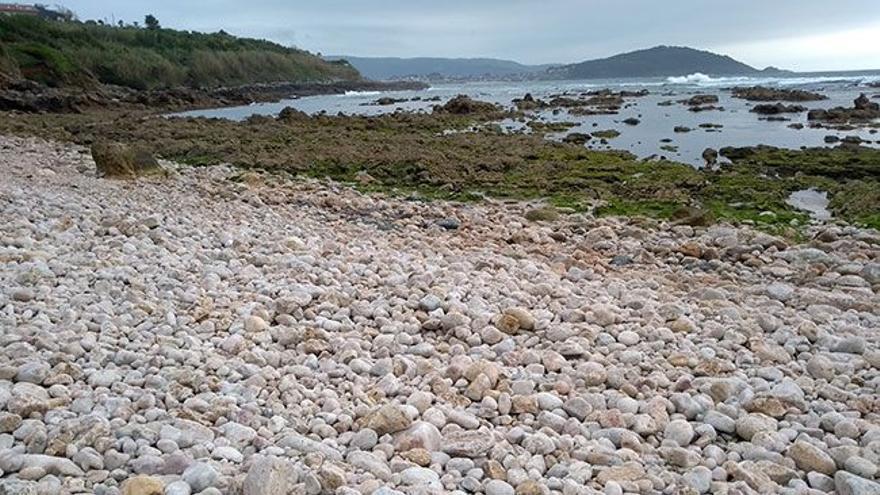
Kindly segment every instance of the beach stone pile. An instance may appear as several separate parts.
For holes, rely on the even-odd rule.
[[[98,178],[88,149],[28,139],[0,138],[0,494],[186,495],[397,494],[573,495],[578,494],[880,494],[880,232],[836,224],[808,226],[800,244],[745,227],[720,224],[702,227],[574,214],[530,221],[523,216],[536,204],[417,202],[366,196],[333,183],[284,179],[221,167],[188,169],[164,163],[168,177],[122,181]]]

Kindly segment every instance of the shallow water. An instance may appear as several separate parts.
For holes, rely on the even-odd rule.
[[[786,201],[791,207],[810,213],[811,217],[817,220],[825,221],[831,219],[831,213],[828,208],[829,201],[827,192],[817,190],[813,188],[809,189],[793,192]]]
[[[646,88],[651,94],[644,97],[630,98],[617,115],[574,116],[563,110],[555,115],[551,110],[537,112],[533,117],[548,122],[576,122],[578,126],[549,138],[558,139],[570,132],[590,133],[597,130],[616,129],[622,134],[604,145],[593,139],[587,146],[596,149],[625,149],[640,157],[662,157],[699,166],[703,166],[702,153],[707,148],[718,149],[725,146],[750,146],[762,144],[791,149],[826,145],[824,139],[827,135],[860,137],[869,146],[880,147],[880,134],[877,130],[863,129],[848,131],[809,128],[806,112],[785,115],[790,121],[767,121],[748,111],[754,103],[732,97],[729,88],[735,86],[768,85],[817,91],[830,98],[822,101],[796,103],[810,108],[849,107],[859,94],[880,95],[880,88],[867,87],[867,83],[880,81],[880,72],[843,77],[838,75],[801,76],[792,78],[711,78],[701,75],[683,76],[679,78],[574,81],[484,82],[478,83],[438,84],[426,90],[381,93],[397,99],[421,99],[383,106],[373,104],[378,97],[377,92],[350,92],[343,95],[325,95],[244,106],[188,112],[176,115],[222,118],[242,120],[254,114],[274,115],[288,106],[310,113],[377,115],[397,111],[428,111],[459,93],[510,107],[512,99],[531,93],[535,98],[546,99],[551,95],[566,92],[574,94],[603,88],[633,91]],[[716,94],[724,111],[689,112],[687,105],[657,106],[660,101],[685,99],[695,94]],[[724,127],[717,130],[699,128],[699,124],[719,124]],[[641,121],[636,127],[624,124],[624,120],[633,117]],[[689,133],[673,133],[676,126],[693,128]],[[805,124],[803,129],[793,129],[788,126],[795,123]],[[438,96],[441,101],[425,101]],[[676,148],[664,150],[660,146]]]

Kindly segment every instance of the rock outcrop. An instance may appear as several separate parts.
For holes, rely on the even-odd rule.
[[[147,151],[130,147],[124,144],[116,143],[99,142],[91,145],[91,155],[95,163],[98,175],[107,178],[134,178],[142,176],[149,176],[164,175],[165,171],[154,157]]]

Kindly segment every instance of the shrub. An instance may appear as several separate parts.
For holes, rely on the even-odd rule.
[[[48,85],[109,83],[140,89],[177,86],[183,84],[198,86],[221,86],[288,81],[322,81],[359,78],[357,72],[350,65],[329,63],[307,52],[263,40],[232,37],[224,32],[209,34],[162,29],[157,23],[149,29],[100,25],[96,23],[54,22],[23,16],[0,16],[0,73],[8,78],[25,77]]]

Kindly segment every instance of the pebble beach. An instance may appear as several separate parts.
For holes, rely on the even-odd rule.
[[[586,494],[880,494],[880,232],[841,223],[815,223],[797,241],[726,223],[702,227],[658,221],[574,214],[532,223],[524,217],[535,204],[490,200],[474,203],[422,202],[362,193],[333,182],[284,178],[226,167],[185,167],[165,162],[169,177],[132,180],[101,179],[86,148],[31,138],[0,137],[0,494],[190,495],[397,494],[573,495]]]

